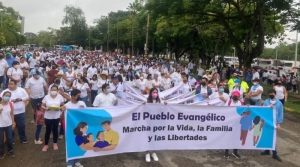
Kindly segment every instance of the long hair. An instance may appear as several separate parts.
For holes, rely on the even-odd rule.
[[[159,96],[159,95],[155,98],[157,99],[153,99],[152,96],[152,92],[156,90],[158,93],[158,89],[156,88],[151,88],[150,91],[149,95],[147,99],[147,103],[153,103],[153,100],[156,100],[156,103],[161,103]]]
[[[75,136],[76,135],[81,136],[84,134],[79,130],[85,127],[86,125],[87,127],[87,123],[85,122],[79,122],[76,128],[73,130]]]

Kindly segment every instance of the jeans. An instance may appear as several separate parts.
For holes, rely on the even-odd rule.
[[[50,137],[51,132],[53,132],[53,143],[57,143],[58,137],[58,128],[60,120],[59,118],[57,119],[45,119],[46,130],[45,135],[45,145],[49,145],[48,144]]]
[[[96,96],[97,96],[98,92],[98,90],[91,90],[91,103],[92,105],[94,101]]]
[[[36,127],[35,140],[38,141],[39,140],[39,136],[43,125],[37,125]]]
[[[12,152],[13,150],[13,142],[12,131],[13,133],[12,129],[12,125],[11,125],[7,127],[0,127],[0,153],[5,153],[4,142],[4,131],[6,136],[6,141],[8,149],[8,152]]]
[[[67,163],[67,165],[73,165],[71,166],[76,165],[74,164],[80,162],[80,159],[75,159],[73,160],[69,160]]]
[[[88,102],[88,96],[84,97],[79,99],[84,102],[87,107],[88,105],[87,106]]]
[[[24,141],[28,141],[26,136],[25,133],[25,113],[20,113],[22,114],[18,114],[14,115],[14,119],[16,124],[16,127],[18,131],[18,133],[20,140],[26,142]],[[14,137],[14,130],[13,132],[13,139]]]
[[[2,87],[4,90],[4,76],[0,76],[0,86],[1,86],[3,82],[3,87]],[[0,87],[0,89],[1,89],[1,88]]]

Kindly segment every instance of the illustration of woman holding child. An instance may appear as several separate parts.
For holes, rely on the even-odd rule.
[[[76,144],[83,150],[93,150],[93,147],[88,147],[86,144],[90,142],[86,139],[86,134],[88,127],[87,123],[85,122],[80,122],[74,130],[73,132],[74,132]]]
[[[261,135],[263,126],[264,126],[265,120],[260,118],[260,116],[256,116],[253,121],[253,125],[251,129],[250,130],[254,129],[253,134],[253,145],[255,146],[258,142]]]

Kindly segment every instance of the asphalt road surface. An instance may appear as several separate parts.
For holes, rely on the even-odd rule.
[[[151,162],[149,163],[145,162],[145,153],[129,153],[92,158],[82,159],[81,164],[85,167],[220,167],[295,167],[300,166],[300,118],[294,115],[285,114],[285,118],[277,137],[277,146],[278,154],[284,162],[279,162],[273,159],[272,156],[261,156],[259,150],[240,150],[239,152],[242,157],[241,159],[237,159],[232,156],[228,159],[225,159],[223,150],[175,151],[158,151],[157,154],[159,158],[159,162]],[[62,167],[66,166],[65,161],[65,147],[64,140],[58,141],[59,150],[55,151],[52,150],[52,146],[50,144],[47,152],[42,152],[41,150],[43,145],[35,145],[34,142],[35,125],[30,123],[32,116],[31,112],[27,112],[27,133],[29,140],[29,144],[23,144],[18,141],[18,137],[16,134],[15,143],[15,148],[14,148],[16,156],[12,158],[6,155],[4,159],[0,160],[0,167]],[[44,138],[45,127],[43,128],[40,137]],[[50,138],[50,143],[53,141]]]

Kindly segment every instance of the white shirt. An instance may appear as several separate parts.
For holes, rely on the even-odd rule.
[[[194,85],[196,81],[196,79],[194,77],[190,78],[189,76],[188,81],[190,85]]]
[[[280,100],[283,100],[285,98],[284,91],[284,87],[282,86],[278,87],[280,86],[274,86],[274,88],[276,92],[276,93],[275,97]]]
[[[86,107],[85,103],[83,101],[79,101],[75,104],[70,101],[64,105],[66,106],[64,107],[69,108],[80,108],[80,106],[82,106]]]
[[[38,61],[38,59],[36,58],[30,57],[28,61],[30,66],[30,68],[34,68]]]
[[[16,69],[12,67],[7,70],[7,75],[11,75],[12,77],[13,78],[17,80],[22,79],[21,76],[23,76],[23,71],[19,68]]]
[[[64,100],[62,96],[58,94],[57,95],[53,100],[49,94],[47,95],[46,95],[42,101],[42,103],[44,103],[46,107],[56,106],[60,107]],[[57,111],[53,110],[48,110],[50,111],[45,111],[44,118],[49,119],[56,119],[60,118],[60,114],[61,114],[60,110]]]
[[[162,78],[161,81],[162,86],[164,89],[165,90],[169,89],[171,85],[171,79],[169,78]]]
[[[124,91],[123,86],[120,82],[118,85],[114,85],[113,83],[110,83],[110,87],[111,91],[117,90],[118,91],[122,91],[123,92]],[[116,88],[117,88],[117,89],[116,90]]]
[[[94,74],[97,74],[97,68],[90,67],[87,71],[87,76],[88,78],[92,78]]]
[[[204,69],[200,67],[199,69],[198,67],[198,76],[202,76],[204,72]]]
[[[29,66],[27,62],[25,60],[22,64],[20,61],[20,67],[23,68],[29,68]],[[23,72],[29,72],[29,70],[23,70]]]
[[[191,87],[189,83],[188,82],[186,83],[181,82],[183,83],[183,94],[185,94],[191,92]]]
[[[25,113],[26,106],[25,105],[25,100],[26,102],[29,98],[29,97],[26,91],[24,91],[26,90],[20,87],[17,87],[17,89],[13,91],[12,91],[8,89],[3,90],[0,96],[1,98],[3,95],[3,93],[7,91],[11,93],[11,98],[9,99],[14,100],[20,98],[22,99],[22,101],[14,103],[13,106],[14,104],[14,115]]]
[[[231,100],[228,100],[224,106],[242,106],[242,102],[239,100],[237,102],[234,102],[232,99]],[[230,105],[229,102],[230,102]],[[231,102],[230,102],[231,101]]]
[[[0,127],[7,127],[12,125],[11,112],[11,108],[9,103],[6,105],[4,105],[0,104],[0,109],[3,109],[0,115]],[[10,101],[11,105],[13,105],[12,101],[11,103]]]
[[[94,101],[93,106],[96,107],[109,107],[114,106],[114,104],[117,99],[114,94],[111,93],[107,94],[101,93],[97,95]]]
[[[5,71],[5,69],[9,67],[7,61],[3,59],[1,60],[0,61],[0,76],[3,76]]]
[[[221,102],[221,100],[218,98],[223,96],[226,101],[227,102],[230,98],[228,94],[224,92],[223,93],[220,97],[219,93],[220,92],[216,92],[212,93],[209,97],[209,99],[219,99]],[[224,106],[225,102],[222,101],[223,103]]]
[[[252,94],[254,94],[257,90],[261,90],[263,93],[263,87],[259,85],[255,90],[254,87],[255,86],[252,86],[250,91],[251,91]],[[261,99],[262,92],[261,94],[260,92],[260,94],[256,96],[252,96],[251,99],[255,99],[256,100]]]
[[[44,87],[47,85],[45,81],[42,77],[39,77],[39,79],[36,79],[32,77],[28,79],[25,86],[26,89],[30,89],[30,98],[34,99],[43,98],[45,95],[44,91]]]
[[[87,91],[87,90],[89,87],[89,85],[87,83],[81,84],[77,82],[76,87],[77,89],[81,91],[80,98],[83,98],[88,96]]]
[[[98,89],[99,89],[97,85],[98,81],[99,80],[95,80],[94,82],[93,78],[90,82],[91,86],[91,90],[95,90],[98,91]]]
[[[255,78],[260,79],[259,74],[260,73],[257,72],[253,73],[253,75],[252,80],[257,79]]]

